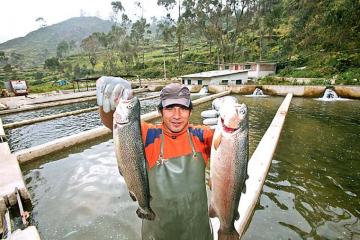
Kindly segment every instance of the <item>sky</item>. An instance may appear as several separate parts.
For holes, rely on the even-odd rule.
[[[11,39],[24,36],[28,33],[37,29],[40,28],[40,23],[35,20],[42,17],[48,26],[54,24],[58,23],[73,17],[86,16],[97,16],[105,20],[109,19],[112,14],[111,2],[115,0],[0,0],[0,44]],[[144,11],[143,16],[149,20],[151,16],[155,16],[159,18],[166,15],[166,9],[157,5],[157,0],[138,0],[143,6]],[[127,15],[133,20],[139,18],[141,15],[141,9],[135,6],[135,1],[131,0],[120,0],[125,9]],[[171,13],[174,19],[176,13],[175,8]]]

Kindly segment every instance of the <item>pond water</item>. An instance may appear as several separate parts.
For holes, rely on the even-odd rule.
[[[9,146],[12,152],[18,151],[24,149],[45,143],[63,137],[89,130],[102,125],[97,111],[93,111],[76,115],[59,118],[48,121],[33,124],[11,129],[6,129],[5,132],[8,137]],[[35,118],[83,109],[96,106],[95,100],[90,102],[79,103],[41,109],[39,110],[6,115],[2,119],[4,124]],[[150,99],[141,101],[142,107],[141,114],[147,113],[156,110],[159,98]],[[136,94],[137,97],[142,98],[159,95],[159,92],[148,92]],[[205,95],[197,94],[191,97],[193,100],[205,96]]]
[[[258,229],[267,229],[266,235],[272,239],[360,239],[360,110],[360,104],[358,100],[342,102],[321,102],[310,99],[293,98],[283,131],[256,211],[244,239],[263,239],[263,232]]]
[[[87,102],[84,102],[76,103],[65,105],[57,106],[30,111],[26,111],[2,116],[1,117],[3,124],[5,124],[17,122],[46,116],[51,115],[67,112],[88,108],[96,106],[96,101],[91,101]]]
[[[259,202],[243,239],[360,239],[360,204],[359,200],[360,188],[360,101],[332,102],[321,102],[311,99],[293,98],[281,137]],[[33,199],[32,224],[36,225],[43,239],[140,239],[141,222],[135,215],[136,205],[130,198],[125,184],[117,169],[112,139],[108,137],[44,158],[22,167],[25,180]],[[269,125],[283,99],[280,97],[258,98],[237,97],[248,105],[250,113],[250,152],[252,153]],[[206,103],[195,107],[190,120],[196,124],[201,123],[200,111],[210,109],[211,103]]]

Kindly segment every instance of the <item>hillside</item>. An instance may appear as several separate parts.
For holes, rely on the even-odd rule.
[[[330,1],[292,1],[290,6],[288,0],[270,1],[243,1],[244,6],[240,6],[232,1],[225,1],[226,5],[220,5],[215,8],[202,8],[212,4],[211,0],[195,1],[198,5],[183,4],[184,11],[180,22],[172,19],[170,15],[159,20],[153,19],[151,23],[141,18],[131,23],[125,18],[109,31],[112,24],[94,17],[76,18],[30,33],[26,37],[13,40],[0,45],[0,84],[10,79],[22,79],[30,81],[33,90],[35,85],[44,88],[43,84],[50,84],[62,79],[77,79],[103,75],[124,76],[137,76],[145,78],[173,77],[196,72],[218,69],[218,64],[226,64],[257,61],[277,62],[277,75],[274,79],[270,77],[259,80],[262,84],[294,84],[283,79],[292,78],[314,78],[310,84],[337,84],[360,85],[360,23],[358,19],[360,12],[360,3],[350,0]],[[107,32],[105,34],[95,34],[84,42],[82,49],[76,48],[60,52],[58,57],[54,58],[57,45],[62,41],[78,43],[93,32]],[[92,22],[100,22],[99,26]],[[51,90],[54,86],[47,85]]]
[[[28,64],[32,64],[43,63],[44,58],[48,58],[55,55],[57,44],[63,41],[68,41],[66,42],[74,41],[76,47],[78,47],[83,39],[95,32],[107,32],[111,30],[112,22],[95,17],[75,17],[59,23],[45,27],[29,33],[24,37],[13,39],[1,44],[0,45],[0,51],[8,52],[14,52],[21,55]]]

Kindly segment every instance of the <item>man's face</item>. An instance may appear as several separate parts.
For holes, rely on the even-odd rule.
[[[171,106],[164,107],[162,110],[162,115],[165,126],[168,129],[172,132],[177,133],[182,131],[187,125],[189,121],[191,110],[181,105],[169,105]]]

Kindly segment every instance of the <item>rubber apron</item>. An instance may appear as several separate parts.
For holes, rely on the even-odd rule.
[[[155,221],[143,220],[142,231],[142,239],[148,240],[152,239],[169,240],[178,239],[189,240],[193,239],[200,240],[206,240],[213,239],[209,220],[205,180],[205,164],[201,153],[195,151],[194,145],[188,129],[187,133],[189,137],[192,150],[192,154],[169,159],[163,159],[164,147],[164,137],[162,133],[161,140],[160,155],[156,165],[148,173],[150,188],[152,199],[150,203],[152,208],[156,215]]]

